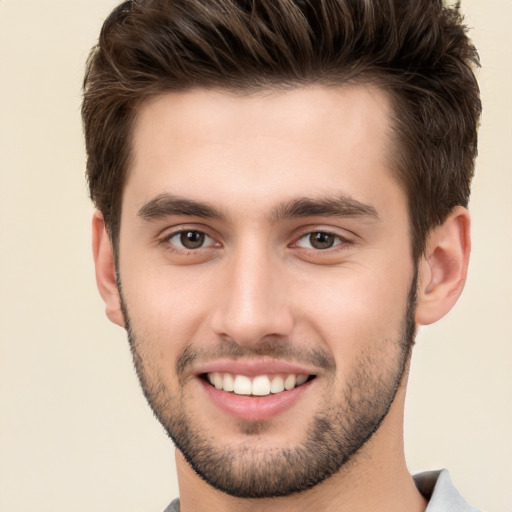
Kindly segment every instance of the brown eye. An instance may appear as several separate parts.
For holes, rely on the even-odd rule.
[[[184,230],[182,231],[176,232],[170,236],[169,235],[168,241],[173,245],[178,247],[178,248],[190,250],[199,249],[208,246],[212,245],[214,243],[213,239],[204,233],[200,231],[192,230]]]
[[[346,241],[341,237],[332,233],[317,231],[308,233],[301,238],[297,243],[298,246],[303,248],[319,250],[324,250],[329,249],[341,244]]]
[[[320,232],[314,232],[309,235],[309,241],[312,247],[319,250],[326,249],[333,247],[335,242],[336,237],[332,234]]]
[[[205,238],[205,234],[197,231],[185,231],[180,234],[180,241],[183,246],[188,249],[196,249],[200,247],[204,244]]]

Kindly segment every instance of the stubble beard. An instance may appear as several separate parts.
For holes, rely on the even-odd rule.
[[[417,271],[415,274],[409,292],[400,332],[394,340],[379,340],[386,346],[395,344],[396,356],[393,361],[381,360],[378,349],[366,354],[362,354],[351,378],[343,390],[343,395],[336,400],[331,396],[325,399],[324,405],[305,428],[304,441],[293,447],[261,448],[256,441],[252,447],[250,441],[264,435],[272,426],[270,421],[247,422],[239,421],[239,432],[247,436],[246,446],[218,445],[208,431],[215,425],[204,425],[186,409],[187,397],[183,386],[174,395],[144,357],[143,343],[132,330],[126,303],[122,299],[122,306],[135,367],[144,394],[155,415],[194,471],[211,486],[231,496],[243,498],[267,498],[287,496],[309,489],[322,482],[345,466],[372,437],[388,413],[407,370],[416,330],[414,315],[416,303]],[[272,347],[266,347],[265,355],[272,356]],[[278,348],[275,356],[280,356]],[[333,357],[325,353],[327,359]]]

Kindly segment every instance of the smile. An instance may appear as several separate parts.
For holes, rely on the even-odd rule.
[[[259,375],[252,377],[241,374],[237,374],[216,372],[206,373],[207,380],[217,389],[233,393],[237,395],[254,396],[267,396],[271,394],[278,394],[285,391],[289,391],[306,383],[312,376],[304,374],[268,375]]]

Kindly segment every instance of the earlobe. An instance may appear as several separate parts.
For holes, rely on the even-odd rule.
[[[125,328],[124,318],[121,307],[121,302],[116,280],[116,273],[115,260],[111,242],[107,232],[104,220],[102,215],[99,211],[95,211],[92,222],[92,240],[93,254],[95,266],[96,280],[99,292],[105,303],[107,317],[114,323]]]
[[[416,314],[416,322],[421,325],[427,325],[435,322],[444,316],[456,303],[464,287],[466,278],[470,251],[470,220],[468,210],[458,205],[451,213],[442,225],[433,229],[428,237],[426,251],[419,263],[419,281]]]

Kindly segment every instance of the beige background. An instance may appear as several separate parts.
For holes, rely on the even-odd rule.
[[[160,512],[177,493],[172,447],[146,405],[138,389],[123,331],[108,323],[95,288],[89,238],[91,210],[84,180],[84,156],[79,113],[81,80],[86,54],[98,35],[102,20],[116,3],[112,0],[0,0],[0,507],[0,511]],[[511,0],[464,0],[463,5],[484,65],[480,75],[485,105],[478,168],[472,201],[474,249],[466,293],[449,317],[421,333],[413,366],[406,418],[406,445],[411,471],[447,466],[463,495],[475,505],[489,511],[512,512],[512,226],[512,73]]]

